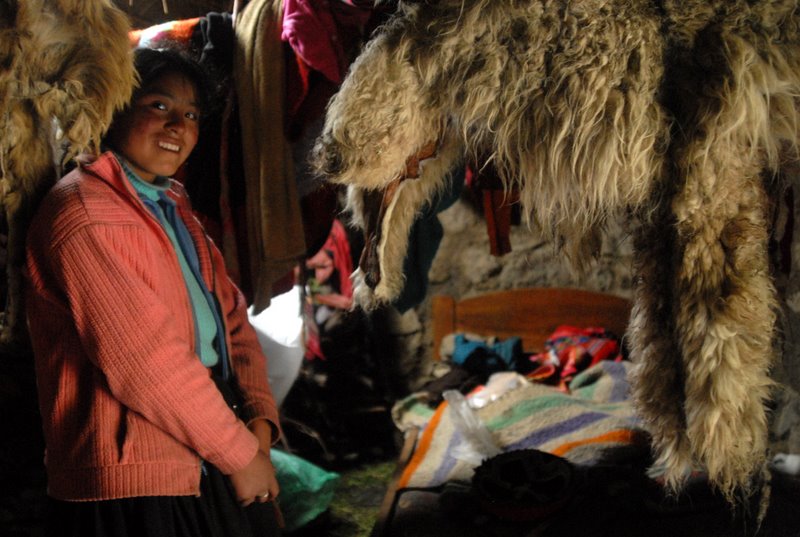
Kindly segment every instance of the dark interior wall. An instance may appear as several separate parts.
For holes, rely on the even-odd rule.
[[[116,6],[128,14],[133,28],[145,28],[163,22],[203,16],[210,12],[231,12],[233,8],[233,0],[112,0]],[[167,9],[166,14],[164,10],[165,4]]]

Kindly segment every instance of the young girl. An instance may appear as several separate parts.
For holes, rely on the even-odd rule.
[[[187,158],[197,142],[202,112],[209,96],[204,74],[197,64],[172,50],[137,50],[136,65],[141,82],[128,108],[116,116],[106,140],[109,150],[96,158],[84,158],[76,169],[57,183],[42,203],[28,232],[27,306],[46,445],[46,465],[51,506],[46,533],[51,536],[227,536],[274,535],[250,522],[272,512],[272,504],[253,514],[254,506],[273,500],[280,492],[268,451],[279,435],[277,411],[268,385],[265,358],[248,320],[244,298],[226,275],[222,257],[191,212],[184,190],[170,178]],[[232,385],[239,394],[237,415],[221,393]]]

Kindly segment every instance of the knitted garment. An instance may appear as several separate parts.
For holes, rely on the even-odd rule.
[[[46,459],[50,496],[67,500],[95,500],[154,495],[198,495],[201,457],[228,475],[250,463],[258,448],[258,440],[230,410],[195,352],[193,323],[189,299],[175,252],[161,226],[137,197],[112,154],[108,152],[92,163],[84,164],[57,183],[43,201],[30,229],[27,253],[27,302],[47,452]],[[170,194],[196,245],[202,276],[221,306],[232,367],[245,398],[240,412],[245,420],[260,418],[270,421],[277,441],[278,415],[267,380],[266,363],[253,328],[248,324],[245,299],[225,275],[222,257],[194,218],[180,185],[173,183]]]

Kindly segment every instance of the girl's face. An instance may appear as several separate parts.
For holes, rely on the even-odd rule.
[[[143,90],[133,103],[129,111],[117,119],[110,135],[112,144],[129,162],[134,171],[145,181],[152,182],[156,176],[172,176],[188,157],[198,140],[200,111],[196,98],[195,87],[191,81],[179,73],[169,72],[161,76]]]

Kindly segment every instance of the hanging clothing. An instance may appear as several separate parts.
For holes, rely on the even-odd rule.
[[[310,68],[321,73],[330,81],[338,86],[342,82],[351,60],[344,42],[356,28],[363,28],[372,15],[372,9],[363,7],[356,7],[351,4],[342,4],[337,0],[284,0],[281,39],[289,43],[299,58]],[[346,26],[346,32],[342,32],[341,26]],[[359,39],[361,32],[357,32]]]
[[[286,118],[284,108],[285,98],[283,47],[280,37],[280,19],[273,2],[266,0],[252,0],[243,11],[236,27],[236,49],[234,65],[234,80],[238,98],[246,192],[247,229],[250,270],[253,292],[253,311],[257,314],[268,306],[273,292],[273,285],[291,271],[306,250],[302,217],[296,186],[290,146],[284,132]]]
[[[323,74],[327,79],[336,84],[341,84],[348,63],[345,58],[343,49],[339,41],[338,33],[335,22],[331,14],[328,0],[321,0],[313,3],[307,0],[284,0],[284,8],[281,38],[290,44],[292,48],[303,62],[311,68]]]

